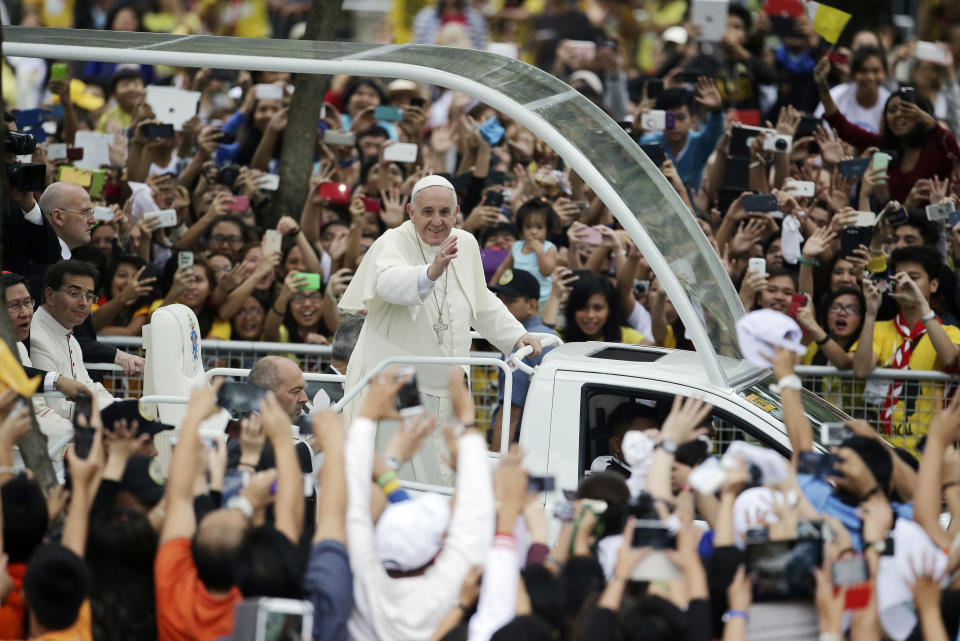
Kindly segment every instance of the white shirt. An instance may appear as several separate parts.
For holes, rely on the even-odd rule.
[[[889,90],[882,86],[878,88],[878,99],[872,107],[866,108],[861,106],[856,100],[856,82],[849,82],[834,86],[829,92],[839,110],[848,121],[858,126],[874,133],[878,133],[882,119],[884,107],[891,94]],[[817,108],[814,115],[820,117],[824,112],[824,108],[821,103]]]
[[[35,311],[30,330],[30,358],[36,368],[49,371],[55,371],[85,384],[96,396],[101,409],[114,401],[114,397],[99,383],[93,381],[84,365],[82,351],[70,328],[63,326],[42,306]],[[74,403],[65,399],[51,399],[47,404],[65,419],[70,419]]]
[[[495,512],[491,475],[486,459],[486,443],[478,433],[464,435],[459,440],[456,500],[443,546],[435,560],[422,575],[395,579],[388,575],[378,555],[370,512],[371,482],[376,424],[363,417],[354,419],[346,435],[345,460],[348,501],[346,526],[350,564],[354,574],[354,609],[348,622],[349,637],[354,641],[427,641],[451,608],[456,605],[461,584],[472,566],[482,564],[493,540]]]
[[[73,422],[61,416],[47,405],[43,397],[35,396],[32,400],[33,407],[36,415],[39,427],[48,439],[48,447],[53,447],[66,436],[73,433]],[[18,341],[16,345],[21,364],[27,367],[33,366],[25,345]],[[54,463],[55,468],[62,469],[62,457],[55,457],[56,452],[51,452],[51,457]],[[15,462],[19,454],[18,448],[15,452]]]

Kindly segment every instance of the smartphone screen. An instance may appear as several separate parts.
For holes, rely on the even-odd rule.
[[[76,397],[74,409],[73,422],[75,428],[86,427],[90,427],[90,418],[92,410],[92,397],[84,395],[80,395]],[[81,417],[84,419],[80,422]]]
[[[528,492],[534,493],[547,492],[552,492],[555,487],[555,478],[552,476],[532,476],[528,476]]]
[[[631,544],[635,548],[649,547],[655,549],[671,549],[676,547],[676,542],[675,537],[671,535],[666,525],[663,521],[642,519],[636,521]]]
[[[88,427],[75,427],[74,451],[77,456],[82,459],[86,459],[91,451],[93,439],[95,434],[95,430]]]
[[[402,416],[409,416],[416,415],[422,412],[423,408],[416,380],[415,368],[404,368],[399,372],[401,376],[410,376],[397,393],[396,402],[396,408]]]
[[[822,564],[823,543],[821,539],[807,539],[780,541],[767,541],[753,544],[748,543],[746,549],[746,568],[754,591],[754,601],[761,602],[792,600],[808,600],[812,598],[815,590],[815,579],[812,572]]]
[[[254,411],[258,411],[260,402],[267,390],[261,387],[241,382],[224,382],[217,394],[217,406],[236,414],[244,414]]]

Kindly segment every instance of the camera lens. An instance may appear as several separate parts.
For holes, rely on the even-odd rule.
[[[5,139],[5,152],[16,155],[23,155],[30,154],[36,149],[36,142],[33,135],[26,133],[7,131]]]
[[[787,141],[783,138],[778,138],[775,142],[775,148],[779,151],[787,151]]]

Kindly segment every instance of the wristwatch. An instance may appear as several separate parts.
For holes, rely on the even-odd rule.
[[[392,456],[385,456],[384,461],[386,466],[395,472],[399,470],[403,463],[398,457]]]
[[[735,618],[741,618],[748,622],[749,618],[747,612],[740,610],[729,610],[722,615],[722,622],[726,623]]]
[[[666,452],[671,455],[675,455],[678,448],[678,444],[675,440],[671,439],[662,439],[657,443],[656,447],[661,448]]]

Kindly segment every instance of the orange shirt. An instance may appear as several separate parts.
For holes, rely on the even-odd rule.
[[[236,604],[243,598],[239,590],[235,585],[226,597],[214,597],[208,592],[197,574],[197,570],[192,558],[190,538],[179,538],[168,541],[160,547],[155,560],[156,615],[158,641],[213,641],[232,634],[234,625],[234,612]]]
[[[29,641],[93,641],[92,628],[92,615],[89,599],[81,605],[76,622],[71,626],[63,630],[48,632],[42,635],[35,637],[31,637]]]
[[[23,581],[27,564],[17,563],[9,564],[7,570],[14,584],[14,588],[10,593],[0,609],[0,639],[19,639],[24,637],[24,624]]]

